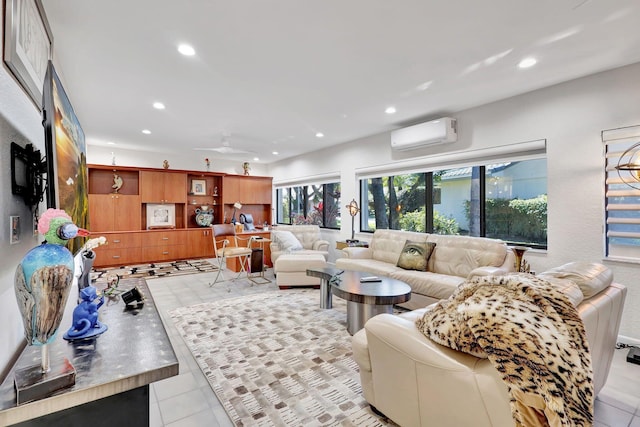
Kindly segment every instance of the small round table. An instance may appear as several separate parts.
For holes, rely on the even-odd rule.
[[[312,269],[307,269],[307,275],[321,278],[321,299],[320,304],[321,308],[332,308],[331,293],[347,301],[347,330],[352,335],[364,327],[365,322],[377,314],[388,313],[393,313],[393,305],[409,301],[411,297],[411,287],[402,281],[382,276],[378,277],[381,281],[371,282],[361,282],[362,277],[372,277],[370,273],[336,269],[329,267],[328,268]]]

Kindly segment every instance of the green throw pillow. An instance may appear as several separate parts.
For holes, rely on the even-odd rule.
[[[397,263],[397,267],[408,270],[428,271],[428,261],[437,243],[429,242],[418,242],[407,240],[406,241]]]

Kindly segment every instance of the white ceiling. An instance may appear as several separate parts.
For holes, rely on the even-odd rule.
[[[640,61],[640,0],[315,0],[227,1],[215,0],[42,0],[53,35],[57,68],[91,146],[115,143],[114,147],[170,153],[185,153],[197,148],[220,147],[225,138],[231,147],[252,152],[248,154],[225,155],[204,151],[214,160],[223,158],[270,162],[437,117],[593,73]],[[179,43],[189,43],[196,49],[195,57],[185,57],[176,52]],[[537,57],[538,65],[521,71],[516,64],[526,56]],[[162,112],[151,107],[156,100],[167,105]],[[388,105],[398,108],[395,115],[384,114]],[[142,129],[150,129],[151,135],[141,134]]]

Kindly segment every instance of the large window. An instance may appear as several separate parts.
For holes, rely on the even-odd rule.
[[[640,126],[609,130],[602,133],[606,154],[605,170],[606,222],[606,257],[636,260],[640,258],[640,176],[633,170],[616,170],[617,166],[626,164],[633,165],[638,164],[638,151],[633,148],[635,144],[640,144]]]
[[[490,164],[407,174],[361,179],[361,231],[373,231],[378,228],[397,229],[444,234],[455,234],[499,238],[510,243],[546,249],[547,239],[547,200],[546,159],[529,160]]]
[[[333,182],[331,183],[280,188],[276,190],[278,204],[277,217],[277,222],[281,224],[314,224],[324,228],[340,229],[340,182]]]

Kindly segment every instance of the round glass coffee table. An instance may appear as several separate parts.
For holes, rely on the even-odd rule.
[[[411,287],[402,281],[382,276],[376,276],[377,281],[363,281],[363,279],[374,277],[370,273],[338,269],[327,267],[328,268],[307,269],[307,275],[321,278],[321,298],[320,307],[325,308],[332,308],[331,293],[347,301],[347,330],[352,335],[364,327],[365,322],[377,314],[388,313],[393,313],[393,305],[409,301],[411,297]]]

